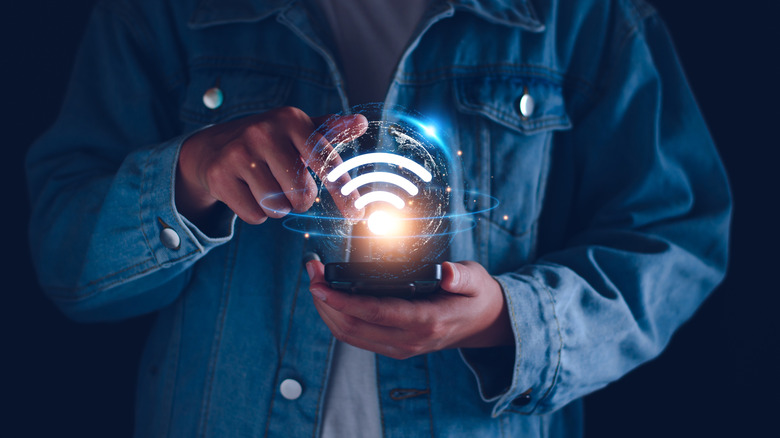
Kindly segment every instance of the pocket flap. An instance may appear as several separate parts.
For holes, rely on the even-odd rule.
[[[537,78],[531,78],[516,76],[490,76],[486,77],[461,79],[456,86],[458,110],[467,113],[479,114],[511,129],[530,135],[538,131],[556,129],[567,129],[572,126],[566,111],[561,86],[550,82],[541,81]],[[533,109],[524,115],[520,107],[524,94],[531,98]]]
[[[186,96],[180,111],[180,117],[182,121],[198,125],[205,125],[224,121],[253,113],[266,111],[282,105],[288,94],[291,81],[289,78],[258,71],[244,67],[228,68],[221,66],[205,66],[192,69]],[[204,101],[204,96],[210,89],[219,88],[221,100],[215,107],[212,99],[210,107]]]

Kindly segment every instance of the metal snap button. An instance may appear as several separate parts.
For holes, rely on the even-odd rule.
[[[290,400],[296,400],[301,396],[302,392],[302,387],[300,383],[296,380],[292,379],[286,379],[280,383],[280,390],[281,394],[285,399]]]
[[[518,111],[522,117],[527,118],[531,116],[534,111],[535,105],[535,101],[533,97],[529,93],[526,86],[523,93],[518,102]]]
[[[179,236],[177,232],[171,228],[167,227],[160,230],[160,239],[162,244],[167,248],[175,250],[179,249],[181,241]]]
[[[213,110],[219,108],[222,104],[224,99],[222,90],[217,87],[212,87],[205,92],[203,96],[203,102],[206,107]]]

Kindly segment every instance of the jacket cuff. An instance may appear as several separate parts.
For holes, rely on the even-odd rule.
[[[165,265],[197,253],[204,254],[213,248],[230,240],[233,234],[236,215],[226,207],[217,216],[216,222],[208,234],[202,231],[178,212],[175,202],[175,179],[179,153],[182,145],[194,132],[163,143],[153,149],[144,163],[141,193],[141,217],[147,242],[159,265]]]
[[[486,402],[494,403],[491,416],[496,417],[506,410],[526,414],[534,413],[555,385],[560,364],[562,345],[562,338],[554,306],[553,296],[547,288],[533,277],[514,273],[495,277],[502,289],[506,300],[515,341],[515,346],[481,349],[461,349],[459,353],[476,378],[481,397]]]

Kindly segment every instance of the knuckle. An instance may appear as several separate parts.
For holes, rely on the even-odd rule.
[[[232,142],[224,147],[223,154],[224,160],[229,163],[239,163],[243,162],[248,161],[248,155],[245,144],[244,142]]]
[[[258,145],[270,143],[270,140],[273,136],[273,124],[262,120],[261,120],[246,126],[242,136],[242,142],[251,145],[258,144]]]
[[[437,322],[428,322],[420,326],[418,332],[421,336],[419,337],[428,339],[437,337],[442,333],[441,324]]]
[[[225,183],[227,176],[228,172],[223,166],[217,165],[213,165],[208,167],[204,170],[204,178],[207,185],[214,194],[222,194],[222,187]]]
[[[384,320],[385,314],[383,307],[375,305],[371,305],[366,308],[364,316],[366,321],[373,322],[380,322]]]
[[[430,312],[425,312],[421,311],[416,317],[413,323],[414,330],[418,335],[418,339],[430,338],[440,333],[443,325],[437,315]]]
[[[277,114],[282,118],[288,120],[293,120],[305,118],[309,118],[304,112],[304,111],[296,107],[290,106],[285,106],[278,109]]]

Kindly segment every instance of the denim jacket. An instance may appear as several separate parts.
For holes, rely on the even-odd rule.
[[[384,436],[578,436],[581,432],[581,399],[660,353],[677,327],[689,317],[725,275],[731,202],[725,173],[663,25],[654,10],[641,0],[434,0],[400,60],[386,94],[386,103],[405,106],[436,120],[453,149],[463,151],[465,185],[499,199],[499,208],[480,214],[475,229],[458,234],[448,253],[452,260],[473,259],[484,265],[504,289],[516,342],[512,347],[471,350],[445,350],[400,361],[377,356],[376,374]],[[299,107],[312,116],[341,112],[350,108],[333,43],[315,8],[299,0],[116,0],[99,2],[89,23],[59,119],[29,150],[27,165],[32,207],[30,242],[41,285],[63,312],[77,321],[107,321],[158,313],[139,367],[136,432],[139,437],[318,436],[333,339],[312,305],[301,260],[311,244],[273,219],[253,227],[226,213],[213,229],[200,230],[177,212],[173,197],[178,151],[186,136],[201,127],[286,105]],[[286,378],[298,381],[304,390],[294,401],[281,396],[279,386]],[[215,109],[204,106],[203,95],[211,87],[221,88],[225,100]],[[520,112],[517,101],[526,93],[534,99],[533,111]]]

